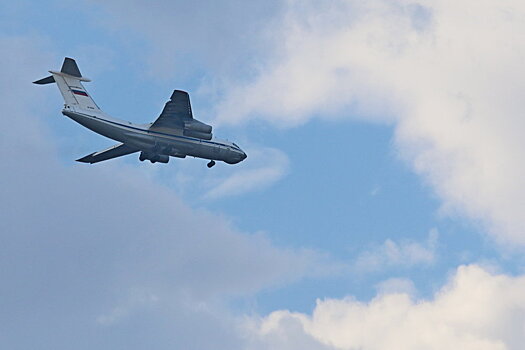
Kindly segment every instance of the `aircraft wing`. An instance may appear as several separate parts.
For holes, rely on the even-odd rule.
[[[183,129],[185,120],[187,123],[193,119],[192,111],[188,92],[175,89],[169,101],[166,103],[162,112],[155,122],[151,125],[150,129]]]
[[[125,145],[126,144],[119,143],[104,150],[97,152],[92,153],[88,155],[77,160],[78,162],[89,163],[91,164],[107,160],[126,155],[139,151],[139,149]]]

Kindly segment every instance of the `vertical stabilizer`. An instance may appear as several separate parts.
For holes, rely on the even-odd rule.
[[[61,74],[62,73],[69,75],[73,77],[81,78],[82,76],[78,67],[75,60],[71,58],[66,57],[64,60],[61,70]]]
[[[71,58],[66,57],[61,68],[60,72],[50,71],[52,75],[34,82],[36,84],[42,85],[52,83],[56,83],[65,101],[65,108],[67,109],[91,111],[100,111],[100,110],[83,85],[82,82],[89,82],[90,80],[82,76],[75,60]]]

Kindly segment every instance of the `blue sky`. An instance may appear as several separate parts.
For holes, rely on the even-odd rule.
[[[0,38],[5,76],[0,86],[5,126],[0,134],[6,160],[2,163],[1,287],[0,345],[15,349],[45,344],[44,348],[143,348],[336,349],[427,348],[518,349],[522,343],[525,311],[523,265],[525,175],[520,94],[525,76],[520,72],[523,45],[516,33],[523,33],[525,8],[519,2],[457,6],[447,1],[252,1],[58,1],[0,3]],[[89,167],[73,160],[113,144],[60,115],[62,99],[56,87],[29,84],[61,66],[64,56],[76,58],[82,73],[94,81],[85,85],[102,109],[113,116],[137,122],[153,122],[174,89],[189,90],[195,117],[214,126],[214,135],[237,142],[250,156],[238,166],[220,164],[209,170],[202,159],[173,159],[166,166],[138,162],[135,155]],[[457,12],[492,23],[491,31],[473,20],[459,21]],[[444,332],[438,336],[424,336],[438,324]]]

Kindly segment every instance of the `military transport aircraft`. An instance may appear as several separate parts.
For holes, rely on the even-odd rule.
[[[247,157],[240,147],[233,143],[223,140],[219,140],[212,137],[212,126],[208,125],[193,118],[188,92],[178,90],[174,91],[159,117],[153,123],[145,124],[137,124],[113,118],[101,111],[81,83],[91,81],[82,76],[74,59],[65,58],[60,72],[54,71],[49,71],[52,75],[34,82],[36,84],[42,84],[56,83],[64,99],[65,103],[62,114],[70,118],[94,132],[120,142],[107,149],[90,154],[76,161],[92,164],[140,151],[139,161],[148,160],[152,163],[168,163],[170,156],[182,158],[191,156],[210,160],[207,164],[209,168],[213,167],[216,161],[223,161],[229,164],[239,163]]]

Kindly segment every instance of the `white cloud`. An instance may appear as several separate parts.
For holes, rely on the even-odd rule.
[[[206,193],[205,198],[214,199],[221,197],[238,195],[246,192],[263,189],[278,181],[285,176],[288,171],[289,165],[288,157],[282,151],[272,148],[265,147],[256,149],[247,149],[250,159],[250,161],[240,165],[234,173],[222,178],[215,178],[211,181],[207,181],[207,186],[212,188]]]
[[[435,296],[432,300],[412,300],[410,296],[404,293],[382,293],[367,303],[358,301],[353,298],[318,300],[317,305],[312,315],[282,311],[277,311],[261,319],[251,319],[244,323],[247,336],[251,341],[251,349],[277,348],[282,349],[297,349],[294,345],[299,342],[308,343],[311,349],[360,349],[373,350],[377,349],[408,350],[432,349],[513,350],[522,349],[525,338],[525,276],[515,277],[491,274],[477,265],[459,267],[453,277]]]
[[[390,239],[388,239],[381,245],[360,253],[354,264],[354,269],[361,273],[369,272],[395,266],[408,267],[418,265],[430,265],[434,263],[436,259],[436,252],[439,235],[437,229],[432,229],[429,234],[426,242],[422,244],[415,241],[405,240],[398,243]]]
[[[525,2],[517,0],[500,1],[402,0],[394,1],[378,0],[366,1],[338,0],[325,3],[289,0],[280,26],[272,23],[275,45],[268,49],[267,65],[259,65],[258,76],[247,84],[239,84],[230,90],[227,98],[219,108],[220,120],[234,122],[256,117],[266,119],[281,127],[304,123],[314,115],[323,118],[360,116],[366,120],[394,123],[396,146],[400,154],[434,189],[441,198],[444,212],[456,212],[484,223],[498,241],[525,245],[525,167],[523,159],[525,119],[522,114],[525,109],[525,74],[522,68],[525,57],[525,42],[521,39],[525,34]]]

